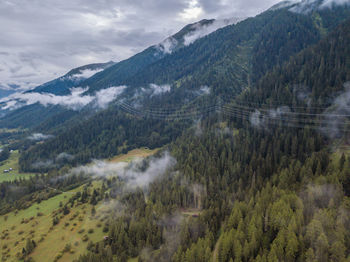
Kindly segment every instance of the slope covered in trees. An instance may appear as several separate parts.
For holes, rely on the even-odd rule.
[[[321,38],[321,34],[312,17],[293,13],[283,9],[275,11],[268,11],[254,18],[248,19],[237,24],[223,28],[199,40],[187,47],[181,48],[136,73],[128,80],[109,84],[129,84],[136,87],[127,89],[132,98],[139,90],[140,85],[157,82],[162,83],[173,83],[173,88],[167,96],[145,98],[142,102],[144,107],[141,111],[151,110],[153,105],[157,105],[163,112],[177,106],[184,101],[184,94],[201,86],[210,86],[212,91],[209,104],[218,103],[216,99],[218,95],[237,96],[244,90],[250,87],[254,89],[254,82],[269,69],[282,64],[293,54],[316,42]],[[21,162],[24,170],[30,170],[33,162],[37,159],[43,160],[53,158],[62,152],[68,152],[72,154],[84,154],[85,157],[77,157],[77,162],[85,162],[92,157],[105,157],[121,152],[120,148],[126,143],[126,148],[131,149],[137,146],[152,146],[153,139],[147,140],[142,138],[150,135],[164,137],[177,137],[180,132],[173,131],[172,124],[164,123],[152,125],[152,121],[137,121],[132,125],[134,130],[143,130],[145,124],[150,128],[145,130],[145,135],[138,133],[139,138],[137,143],[132,142],[135,138],[122,131],[118,130],[119,122],[123,122],[126,129],[130,127],[129,118],[121,112],[121,108],[118,104],[110,107],[107,111],[99,113],[85,121],[80,121],[79,115],[75,118],[77,123],[69,122],[68,130],[43,145],[38,145],[22,155]],[[326,16],[327,12],[335,12],[344,19],[348,11],[335,9],[316,13],[319,20]],[[109,141],[118,141],[109,146],[105,146]],[[117,66],[122,66],[117,64],[106,70],[111,70]],[[128,109],[135,111],[132,106],[127,105]],[[170,142],[167,138],[158,141]],[[277,42],[270,39],[280,39]],[[165,133],[161,130],[170,130]],[[160,128],[161,124],[166,129]],[[285,96],[280,102],[284,102]],[[157,143],[158,147],[163,143]],[[327,28],[332,28],[329,24]]]
[[[318,123],[324,123],[324,113],[332,110],[344,91],[344,83],[350,80],[350,19],[337,26],[330,24],[336,14],[343,19],[347,12],[347,8],[316,12],[307,17],[284,10],[270,11],[234,26],[225,28],[167,56],[137,74],[140,78],[129,83],[136,86],[142,82],[176,82],[170,93],[143,99],[144,107],[130,106],[116,102],[110,108],[72,126],[49,141],[33,146],[22,152],[21,167],[25,170],[32,170],[34,161],[52,160],[54,165],[58,155],[63,152],[74,154],[75,158],[58,171],[60,165],[46,166],[41,170],[52,169],[47,176],[37,176],[44,184],[54,185],[61,189],[87,182],[85,176],[60,176],[68,172],[69,166],[87,162],[94,157],[108,157],[140,146],[161,147],[177,160],[163,175],[149,181],[147,186],[127,187],[128,181],[125,176],[111,177],[106,174],[99,175],[102,185],[101,190],[89,194],[83,193],[69,201],[72,207],[86,202],[105,205],[110,212],[101,220],[105,237],[96,243],[90,242],[86,252],[77,261],[127,261],[133,258],[139,261],[172,261],[176,262],[209,261],[346,261],[350,259],[350,158],[348,144],[348,119],[343,116],[340,135],[334,141],[320,131]],[[13,207],[22,208],[38,198],[37,192],[44,191],[42,197],[48,197],[42,185],[37,191],[34,178],[27,181],[18,181],[1,184],[0,191],[5,200],[0,202],[5,213]],[[167,114],[169,122],[159,113],[146,111],[156,105],[169,109],[183,103],[184,98],[192,98],[201,108],[214,103],[214,109],[209,113],[181,121]],[[249,49],[244,60],[249,69],[244,74],[234,70],[235,66],[227,67],[228,63],[235,64],[243,44]],[[188,92],[203,84],[211,85],[210,95],[189,97]],[[23,187],[30,197],[16,195],[10,190],[14,186]],[[142,172],[148,169],[152,158],[135,164]],[[216,38],[226,54],[210,49]],[[255,124],[253,116],[259,111],[260,125]],[[280,40],[275,46],[269,39],[278,35]],[[289,106],[283,115],[276,109]],[[259,38],[260,31],[269,36],[265,39]],[[103,215],[98,210],[93,209],[93,216]],[[243,82],[247,89],[237,91]],[[202,50],[203,57],[192,56]],[[201,47],[209,48],[212,52],[205,53]],[[225,99],[218,98],[225,91]],[[163,152],[159,152],[155,157],[160,157]],[[190,107],[182,106],[184,111]],[[343,96],[347,103],[348,96]],[[134,177],[141,173],[133,173]]]
[[[348,248],[350,242],[348,213],[350,209],[349,202],[349,181],[350,159],[347,153],[331,153],[327,139],[316,130],[307,127],[299,128],[272,126],[267,129],[259,129],[252,127],[250,123],[234,116],[214,115],[201,123],[201,133],[195,132],[196,128],[190,129],[171,145],[171,151],[178,161],[177,168],[182,175],[173,175],[152,184],[148,192],[148,197],[139,197],[144,206],[138,210],[155,210],[156,220],[163,216],[174,216],[174,210],[196,207],[196,191],[192,187],[200,188],[202,210],[199,216],[190,218],[170,227],[164,226],[162,241],[145,246],[158,251],[137,252],[140,261],[319,261],[346,261],[350,256]],[[318,59],[328,58],[325,69],[328,76],[340,74],[341,80],[349,80],[347,75],[342,76],[341,72],[348,70],[347,63],[340,62],[337,68],[331,63],[341,56],[345,62],[348,58],[349,20],[326,39],[290,60],[284,67],[302,74],[297,61],[309,53],[317,53]],[[122,261],[137,254],[130,253],[132,245],[123,252],[117,250],[122,247],[122,243],[129,243],[134,235],[131,225],[135,226],[135,221],[131,222],[124,216],[123,239],[113,240],[92,250],[78,261],[111,261],[116,258]],[[276,86],[272,93],[268,83],[281,71],[277,68],[273,73],[269,74],[259,83],[258,88],[250,93],[256,101],[270,101],[277,102],[274,97],[288,87],[288,81]],[[112,236],[121,234],[116,228],[121,228],[119,222],[109,224]],[[317,71],[310,71],[307,78],[311,82],[317,82],[319,76]],[[166,238],[166,232],[179,235],[175,245]],[[308,68],[316,61],[310,59],[302,61],[303,68]],[[332,88],[327,81],[317,86],[318,90]],[[282,103],[293,103],[293,95],[285,98]],[[311,94],[318,97],[318,91]],[[142,243],[142,238],[135,243]]]

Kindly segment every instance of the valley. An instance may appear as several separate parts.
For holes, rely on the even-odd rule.
[[[99,190],[102,184],[98,179],[92,183],[86,184],[72,190],[66,191],[55,190],[55,189],[47,186],[47,190],[59,191],[59,194],[46,200],[35,203],[28,208],[23,210],[11,212],[4,215],[0,216],[1,226],[1,261],[19,261],[23,256],[23,249],[28,248],[26,246],[28,239],[35,241],[35,248],[28,256],[35,261],[71,261],[78,258],[84,253],[88,245],[102,241],[107,233],[104,230],[106,220],[113,206],[113,202],[108,201],[104,201],[94,204],[77,202],[74,206],[70,204],[70,199],[85,190],[91,195],[93,190]],[[126,154],[117,156],[107,160],[114,163],[126,163],[136,159],[140,159],[154,154],[158,150],[151,150],[144,148],[132,150]],[[32,176],[29,174],[19,174],[18,176],[9,174],[8,177],[3,176],[1,182]],[[16,163],[18,160],[18,152],[13,152],[10,158],[2,167],[6,167]],[[62,210],[63,206],[69,206],[69,213],[65,214]],[[53,220],[57,216],[59,219],[58,223],[54,225]],[[13,172],[18,172],[18,165],[14,165]]]
[[[187,20],[176,33],[169,27],[167,37],[144,48],[134,44],[152,40],[155,32],[147,32],[145,23],[140,30],[121,32],[104,30],[123,17],[123,12],[110,3],[116,13],[102,12],[88,18],[84,25],[99,27],[93,38],[76,34],[85,43],[95,44],[88,47],[83,44],[78,52],[87,52],[86,65],[77,67],[64,74],[55,74],[52,80],[29,89],[17,89],[0,100],[0,261],[144,262],[257,262],[302,261],[339,262],[350,261],[350,1],[302,0],[281,2],[253,16],[243,18]],[[107,53],[128,49],[131,55],[124,59],[107,58]],[[107,41],[109,36],[125,48],[113,46],[99,46],[97,39]],[[192,6],[201,18],[207,7],[200,0]],[[97,1],[91,10],[88,1],[84,5],[88,13],[106,4]],[[102,58],[118,62],[94,63],[98,53]],[[101,14],[107,15],[107,20],[96,21]],[[170,3],[163,3],[161,8],[167,8]]]

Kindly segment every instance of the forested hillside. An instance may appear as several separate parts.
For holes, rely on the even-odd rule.
[[[13,237],[8,228],[2,232],[3,247],[2,260],[7,261],[14,249],[22,248],[15,257],[26,261],[39,256],[53,232],[71,231],[74,239],[61,238],[67,245],[55,256],[55,261],[67,261],[74,256],[76,262],[94,261],[142,262],[161,261],[185,262],[282,261],[350,261],[350,136],[349,132],[350,102],[349,88],[350,76],[350,8],[347,6],[315,9],[307,13],[290,11],[290,6],[265,12],[257,16],[220,29],[188,45],[181,45],[171,53],[150,60],[146,58],[153,47],[130,59],[110,67],[84,82],[93,92],[113,85],[126,85],[124,92],[106,108],[96,112],[86,108],[80,112],[69,113],[64,124],[65,113],[42,123],[42,130],[52,130],[52,135],[41,141],[17,139],[0,153],[7,159],[12,145],[20,150],[19,166],[22,171],[39,173],[28,178],[0,183],[0,219],[11,218],[55,197],[63,196],[59,206],[50,213],[37,214],[36,218],[22,219],[24,225],[33,220],[50,218],[48,233],[40,235],[31,231],[16,247],[9,247]],[[142,148],[150,153],[145,158],[129,159],[127,153],[136,148]],[[95,224],[84,227],[87,218]],[[128,159],[121,164],[120,159]],[[85,228],[78,230],[80,224]]]
[[[184,171],[182,177],[170,177],[165,181],[151,187],[149,195],[155,205],[172,206],[187,208],[196,206],[196,195],[186,195],[186,188],[177,187],[185,177],[188,184],[198,184],[202,186],[202,212],[199,219],[193,218],[183,223],[180,235],[179,246],[172,257],[173,261],[212,261],[214,254],[217,261],[342,261],[348,257],[349,231],[346,213],[348,211],[349,159],[343,154],[329,152],[326,139],[315,130],[306,126],[300,129],[282,127],[270,126],[268,130],[252,128],[247,121],[238,121],[236,116],[221,119],[228,123],[225,127],[218,125],[216,116],[201,124],[202,134],[197,136],[192,130],[176,141],[172,147],[173,153],[177,160],[179,169]],[[272,90],[268,85],[277,74],[282,78],[281,69],[277,69],[260,81],[256,91],[252,90],[248,102],[268,101],[282,105],[286,103],[290,105],[297,99],[291,95],[279,100],[274,96],[290,85],[298,83],[306,85],[319,80],[318,65],[313,59],[300,60],[310,53],[317,54],[317,60],[328,60],[323,65],[328,77],[339,75],[338,89],[342,87],[343,82],[349,80],[347,73],[348,63],[339,61],[337,67],[332,66],[342,53],[342,61],[348,61],[349,20],[323,41],[293,58],[285,67],[302,75],[303,71],[298,68],[318,67],[307,75],[308,82],[288,77],[288,72],[283,84],[278,85]],[[158,255],[154,254],[140,261],[169,261],[169,247],[165,244]],[[322,100],[313,99],[312,106],[324,105]],[[99,255],[90,254],[84,259],[95,261]],[[126,239],[132,236],[132,229],[125,228]],[[318,91],[310,92],[310,96],[318,98]],[[119,243],[113,241],[111,247],[118,247]],[[326,82],[322,88],[333,87]],[[295,60],[304,61],[300,65]],[[165,193],[161,188],[169,188]],[[107,252],[101,256],[108,258]],[[119,234],[112,230],[112,234]]]
[[[111,260],[114,253],[121,259],[139,254],[139,261],[346,261],[349,257],[349,205],[350,159],[347,151],[337,150],[333,152],[329,150],[330,141],[311,126],[305,125],[301,128],[288,127],[282,120],[263,129],[252,127],[251,123],[237,114],[226,114],[219,117],[215,115],[202,122],[200,126],[187,131],[171,145],[171,151],[178,161],[176,168],[181,171],[181,175],[170,175],[164,180],[153,183],[147,193],[148,201],[144,201],[144,196],[135,194],[139,208],[135,210],[129,199],[127,213],[110,224],[109,236],[112,240],[99,247],[80,259],[80,261],[96,261],[100,259]],[[251,91],[247,102],[271,102],[292,105],[297,98],[282,93],[292,84],[309,84],[319,80],[319,65],[314,60],[326,60],[323,73],[330,77],[334,75],[333,86],[326,81],[316,88],[333,88],[337,82],[340,90],[342,86],[341,82],[349,80],[348,69],[348,58],[349,20],[328,37],[315,46],[294,57],[283,67],[303,76],[303,68],[315,68],[307,76],[308,81],[302,81],[295,78],[288,78],[288,70],[277,69],[263,78],[259,83],[257,89]],[[140,211],[147,217],[147,221],[139,220],[143,228],[151,228],[152,222],[165,215],[159,215],[154,218],[147,210],[157,210],[157,214],[166,214],[175,217],[174,212],[179,209],[193,208],[201,211],[199,217],[194,216],[177,224],[174,220],[172,226],[166,226],[163,230],[178,237],[175,244],[166,237],[146,244],[159,252],[142,251],[143,241],[151,236],[146,233],[141,239],[134,238],[135,218]],[[322,100],[318,100],[319,92],[310,92],[313,107],[324,105]],[[269,85],[278,75],[283,80],[272,89]],[[309,54],[317,54],[317,58],[302,59]],[[333,66],[341,54],[342,58],[335,67]],[[284,94],[284,99],[275,96],[276,94]],[[123,240],[113,236],[123,235]],[[124,252],[123,245],[130,246]],[[338,74],[341,80],[335,81]],[[200,127],[201,133],[195,132]],[[281,72],[286,72],[285,78]]]
[[[211,91],[210,101],[203,101],[208,105],[221,106],[218,97],[236,96],[248,88],[255,89],[254,84],[260,76],[273,67],[282,65],[293,54],[315,43],[321,38],[321,33],[335,26],[325,22],[321,31],[313,17],[293,13],[283,9],[275,11],[268,11],[256,17],[245,20],[237,24],[226,27],[198,40],[189,46],[181,48],[139,71],[128,80],[123,78],[118,82],[110,82],[111,85],[128,84],[132,85],[127,91],[133,98],[140,88],[148,83],[172,84],[172,88],[170,93],[159,98],[151,96],[142,100],[143,110],[133,110],[132,100],[126,103],[127,110],[134,112],[152,110],[152,106],[156,105],[164,111],[179,107],[183,103],[186,92],[196,90],[203,86],[209,86]],[[122,107],[117,102],[106,111],[93,116],[85,122],[81,122],[78,114],[77,123],[69,122],[68,130],[45,144],[36,146],[22,156],[21,163],[23,170],[31,170],[31,164],[38,159],[43,161],[54,158],[63,151],[72,154],[85,155],[85,157],[77,157],[76,161],[87,162],[90,158],[105,157],[121,152],[121,146],[126,143],[126,148],[131,149],[136,146],[146,146],[153,147],[153,139],[147,140],[139,139],[137,143],[133,143],[128,134],[118,131],[118,122],[123,121],[124,127],[129,126],[129,119],[121,112]],[[329,16],[328,12],[334,12],[344,19],[348,15],[349,9],[336,9],[313,13],[320,23]],[[162,128],[155,126],[148,135],[164,137],[175,137],[180,134],[176,132],[164,133]],[[137,121],[134,130],[143,130],[143,121]],[[96,76],[111,71],[122,64],[117,64],[98,74]],[[113,141],[109,147],[94,142],[101,139],[104,145]],[[172,130],[172,124],[163,123],[167,130]],[[203,106],[200,106],[200,113],[203,113]],[[278,42],[269,40],[277,38]],[[300,81],[298,84],[307,84]],[[167,139],[159,140],[169,142]],[[109,81],[107,76],[104,81]],[[162,145],[158,141],[157,146]],[[204,109],[206,115],[208,110]],[[270,91],[274,90],[269,87]]]

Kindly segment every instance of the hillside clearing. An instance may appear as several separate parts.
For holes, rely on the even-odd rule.
[[[10,158],[2,162],[0,162],[0,183],[6,181],[12,181],[16,179],[23,178],[28,178],[34,175],[33,173],[23,173],[19,171],[19,162],[18,164],[19,156],[19,152],[16,150],[10,154]],[[8,173],[4,173],[4,170],[9,170],[11,167],[12,169],[13,170]]]
[[[146,148],[142,148],[138,149],[135,149],[130,151],[126,154],[124,154],[118,155],[110,159],[109,160],[109,161],[114,163],[121,162],[129,162],[136,158],[144,158],[152,155],[159,151],[159,149],[153,149],[153,150]]]

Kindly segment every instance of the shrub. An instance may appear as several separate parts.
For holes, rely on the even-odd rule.
[[[69,252],[71,249],[71,244],[69,243],[67,244],[66,244],[63,250],[64,254],[66,252]]]

